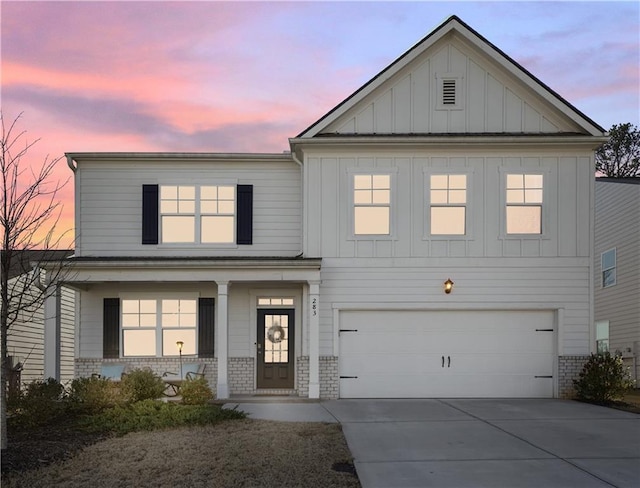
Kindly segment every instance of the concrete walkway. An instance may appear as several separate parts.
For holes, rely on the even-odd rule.
[[[237,406],[254,418],[290,421],[340,422],[353,457],[362,487],[424,487],[431,486],[444,488],[481,487],[547,487],[578,488],[601,487],[640,487],[640,415],[571,401],[518,399],[498,400],[471,399],[429,400],[339,400],[316,403],[241,403]]]

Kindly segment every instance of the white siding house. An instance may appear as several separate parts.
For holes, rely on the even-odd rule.
[[[556,397],[570,394],[572,380],[593,348],[593,150],[606,139],[603,130],[455,16],[450,18],[361,88],[290,141],[290,154],[67,153],[76,183],[76,255],[69,283],[78,288],[76,374],[87,375],[98,370],[103,362],[122,362],[163,371],[178,367],[177,341],[182,340],[184,361],[206,363],[206,374],[218,397],[281,393],[313,398],[400,397]]]
[[[74,378],[75,303],[76,291],[66,286],[52,286],[41,289],[35,283],[44,283],[44,273],[35,265],[43,259],[59,267],[59,261],[73,253],[70,251],[33,251],[14,251],[11,262],[8,287],[10,299],[13,304],[10,310],[19,310],[9,328],[7,335],[8,354],[14,367],[20,365],[22,384],[51,377],[64,383]],[[37,272],[41,279],[33,275]]]
[[[595,188],[595,248],[594,259],[596,345],[597,349],[621,354],[632,371],[632,376],[637,381],[640,377],[640,177],[634,178],[597,178]]]

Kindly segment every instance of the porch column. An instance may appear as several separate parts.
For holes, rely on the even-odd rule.
[[[320,399],[319,368],[319,289],[320,281],[309,281],[309,321],[310,319],[309,328],[309,398]]]
[[[217,287],[218,293],[216,310],[217,334],[216,348],[217,364],[217,398],[222,399],[229,398],[228,373],[228,282],[217,282]]]
[[[43,374],[44,378],[53,378],[60,381],[60,309],[60,287],[54,284],[50,286],[46,293],[43,306],[44,346],[44,357]]]

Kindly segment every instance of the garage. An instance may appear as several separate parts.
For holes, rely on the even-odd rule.
[[[341,398],[498,398],[502,397],[553,398],[555,346],[555,323],[553,311],[359,311],[340,311],[340,347],[339,366]]]

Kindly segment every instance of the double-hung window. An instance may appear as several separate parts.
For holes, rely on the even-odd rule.
[[[605,353],[609,351],[609,321],[597,321],[596,324],[596,351],[599,355]]]
[[[234,243],[235,237],[235,186],[217,186],[161,185],[160,190],[160,196],[161,234],[163,243]]]
[[[355,235],[390,235],[391,197],[391,176],[387,174],[358,174],[353,176],[354,232]]]
[[[612,286],[616,284],[616,248],[607,251],[601,254],[601,262],[602,284],[603,288]]]
[[[430,175],[430,231],[431,235],[465,235],[466,231],[467,178],[465,175],[444,174],[446,175]]]
[[[506,234],[542,234],[543,177],[543,174],[506,174]]]
[[[178,356],[177,341],[183,342],[182,354],[190,355],[196,353],[197,317],[197,300],[193,299],[122,299],[122,346],[123,356],[128,357],[151,356]]]

